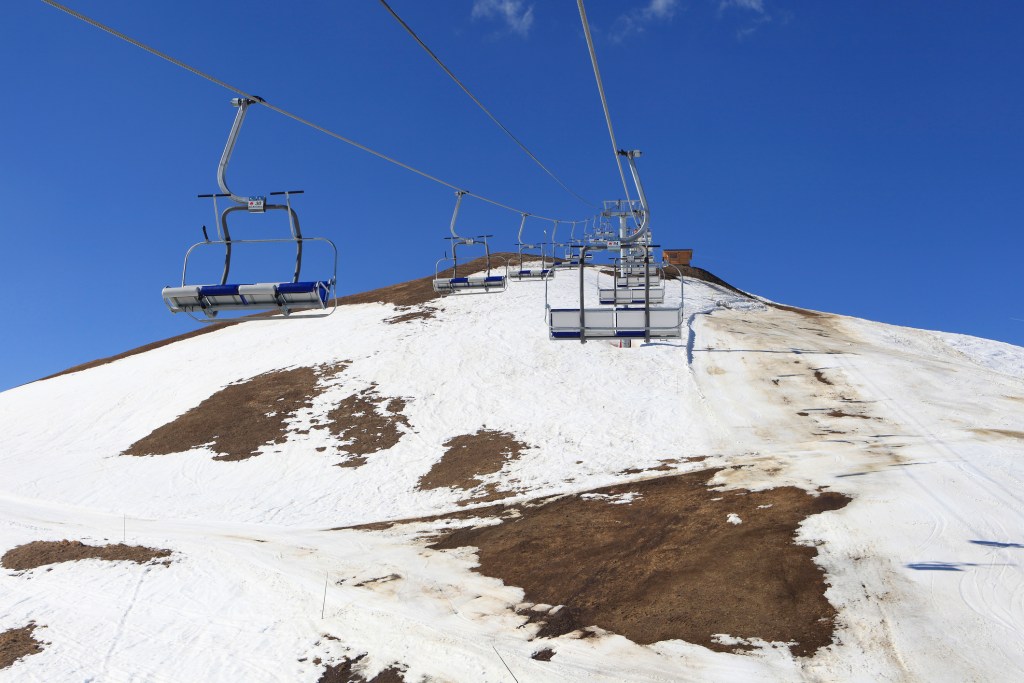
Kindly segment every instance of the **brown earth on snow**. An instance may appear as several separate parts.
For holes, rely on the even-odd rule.
[[[993,435],[1016,439],[1024,439],[1024,432],[1011,430],[988,428],[989,429],[981,428],[975,429],[969,430],[979,435]]]
[[[510,433],[495,430],[481,429],[475,433],[460,435],[450,438],[443,444],[446,449],[445,453],[419,481],[419,489],[424,490],[448,487],[470,490],[484,483],[483,477],[499,472],[505,463],[518,458],[527,446]]]
[[[207,445],[218,453],[214,460],[237,461],[258,455],[262,446],[284,443],[287,435],[290,420],[299,409],[310,406],[312,399],[323,389],[319,385],[321,377],[337,375],[347,367],[347,363],[271,371],[225,387],[182,415],[129,446],[122,454],[135,456],[162,455],[187,451]]]
[[[332,434],[346,442],[341,448],[356,457],[350,458],[338,464],[344,467],[357,467],[366,463],[367,456],[392,447],[398,443],[404,432],[399,429],[399,425],[409,428],[409,421],[403,413],[407,402],[404,398],[384,397],[378,393],[376,383],[368,388],[343,400],[326,415],[327,425]]]
[[[420,320],[433,319],[438,309],[425,306],[417,310],[412,310],[390,318],[387,318],[383,321],[388,324],[398,324],[404,322],[409,322],[413,320]],[[407,309],[401,308],[397,310],[405,310]]]
[[[33,621],[25,626],[0,632],[0,670],[8,668],[21,659],[27,656],[41,652],[43,643],[36,640],[33,636],[36,625]]]
[[[22,571],[46,565],[89,559],[98,559],[106,561],[128,561],[142,564],[170,556],[170,550],[120,544],[114,544],[102,546],[93,546],[84,544],[79,541],[63,540],[59,541],[36,541],[21,545],[7,551],[0,559],[0,566],[13,570]]]
[[[368,679],[352,668],[367,656],[363,654],[352,659],[344,658],[342,662],[327,667],[319,679],[317,683],[404,683],[405,679],[401,668],[393,665],[381,671],[372,678]]]
[[[348,526],[334,527],[329,529],[333,531],[349,530],[380,531],[407,524],[433,523],[438,522],[446,524],[456,521],[478,518],[508,517],[518,515],[519,504],[497,503],[488,505],[480,505],[470,508],[421,517],[394,519]],[[477,503],[486,501],[471,501]]]
[[[828,491],[815,496],[793,486],[760,491],[720,491],[707,485],[719,468],[597,489],[588,493],[605,496],[567,496],[518,507],[518,514],[497,525],[444,532],[431,547],[440,550],[472,545],[478,549],[479,572],[523,589],[528,602],[562,606],[550,612],[539,635],[554,636],[592,626],[616,633],[642,645],[676,638],[720,651],[731,651],[744,646],[724,645],[712,639],[715,634],[790,644],[795,656],[809,656],[832,641],[836,611],[823,595],[827,587],[823,571],[814,561],[817,550],[794,542],[799,524],[808,516],[844,507],[850,498]],[[614,504],[621,494],[632,494],[633,502]]]

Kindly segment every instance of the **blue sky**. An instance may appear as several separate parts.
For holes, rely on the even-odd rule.
[[[1021,271],[1024,170],[1024,4],[1013,2],[798,2],[794,0],[593,0],[587,5],[619,145],[640,150],[656,240],[666,247],[694,247],[695,262],[743,289],[786,303],[904,325],[958,332],[1024,345]],[[45,5],[29,1],[7,4],[0,28],[0,62],[5,66],[4,105],[0,109],[0,170],[6,242],[0,260],[11,294],[1,341],[0,389],[187,330],[196,324],[163,308],[159,288],[178,281],[184,252],[213,213],[195,194],[215,191],[215,168],[233,116],[229,92]],[[462,187],[537,214],[581,219],[591,211],[550,179],[471,103],[378,4],[370,0],[338,2],[67,0],[73,8],[275,104]],[[574,1],[393,0],[391,4],[477,96],[569,186],[592,202],[619,197],[621,191]],[[251,110],[228,174],[233,188],[242,195],[302,187],[307,193],[296,203],[306,234],[331,237],[341,248],[340,292],[359,291],[428,274],[443,251],[453,192],[257,106]],[[513,245],[519,216],[466,199],[463,219],[468,232],[494,232],[498,249]],[[530,222],[525,238],[539,239],[543,224]]]

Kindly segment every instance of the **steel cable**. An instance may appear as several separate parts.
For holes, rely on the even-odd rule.
[[[465,93],[496,125],[510,138],[543,170],[567,192],[586,205],[591,208],[597,208],[594,204],[581,196],[566,185],[562,180],[543,164],[535,154],[530,150],[503,124],[488,110],[478,98],[471,93],[468,89],[415,32],[393,9],[385,0],[378,0],[381,4],[437,64]]]
[[[615,136],[603,84],[598,65],[596,54],[583,0],[577,0],[578,7],[593,69],[613,149],[613,153],[627,200],[631,203],[629,189],[618,152],[618,147]]]
[[[108,26],[53,0],[40,0],[43,2],[105,32],[207,80],[293,120],[388,162],[419,175],[427,179],[495,206],[517,213],[528,213],[535,218],[551,222],[564,219],[557,219],[530,213],[460,187],[339,134],[290,112],[244,90],[219,79]]]

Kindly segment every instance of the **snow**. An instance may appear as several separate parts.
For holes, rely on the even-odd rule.
[[[0,552],[33,540],[125,541],[175,551],[170,567],[87,561],[0,574],[0,631],[35,620],[45,650],[0,673],[0,681],[316,680],[325,664],[364,653],[367,675],[400,662],[408,680],[507,681],[510,669],[522,681],[721,680],[1024,680],[1019,634],[1024,628],[1024,461],[1019,433],[1024,432],[1024,348],[964,336],[907,329],[838,316],[804,317],[749,300],[714,285],[687,279],[684,339],[628,348],[547,340],[541,282],[515,282],[501,295],[449,297],[434,303],[437,319],[385,324],[396,308],[381,303],[346,306],[327,319],[251,321],[90,369],[0,393]],[[784,646],[720,635],[720,642],[752,646],[751,653],[726,653],[675,640],[642,647],[614,634],[584,640],[560,639],[552,662],[530,659],[539,646],[510,607],[523,602],[523,591],[471,571],[477,561],[471,549],[432,552],[419,537],[427,523],[374,532],[330,529],[455,511],[464,493],[452,489],[418,490],[417,481],[441,456],[446,439],[483,428],[512,432],[529,447],[499,475],[525,498],[584,491],[637,478],[622,471],[652,469],[673,458],[679,472],[723,466],[715,485],[756,489],[785,485],[839,491],[854,498],[843,510],[811,517],[801,526],[797,542],[816,545],[839,616],[837,641],[810,659],[795,659]],[[317,429],[241,462],[217,462],[207,449],[156,457],[120,457],[119,452],[228,385],[276,369],[351,361],[294,426],[299,429],[339,400],[375,383],[381,396],[405,397],[410,428],[397,445],[358,468],[340,468],[314,449],[329,442]],[[554,306],[571,302],[578,283],[559,272],[549,292]],[[630,504],[628,495],[591,496],[594,504]],[[678,301],[678,283],[667,283],[667,304]]]

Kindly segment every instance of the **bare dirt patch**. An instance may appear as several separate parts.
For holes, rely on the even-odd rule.
[[[699,462],[705,460],[709,456],[691,456],[693,457],[659,459],[659,465],[644,469],[642,468],[628,468],[619,472],[619,474],[626,475],[634,475],[652,472],[659,472],[672,471],[677,469],[676,465],[691,462]]]
[[[825,316],[825,314],[812,310],[776,303],[769,303],[770,306],[777,309],[794,313],[808,318],[815,319],[821,318]]]
[[[357,467],[366,463],[367,456],[392,447],[398,443],[404,433],[398,426],[409,428],[409,421],[403,413],[406,405],[406,399],[380,396],[374,383],[368,388],[343,400],[327,414],[327,424],[332,434],[345,442],[342,448],[353,456],[338,465],[345,467]]]
[[[820,369],[814,371],[814,377],[820,382],[827,385],[833,385],[833,382],[828,379]]]
[[[214,460],[239,461],[258,455],[262,446],[284,443],[286,439],[289,419],[300,409],[308,406],[321,389],[317,384],[323,375],[335,375],[345,369],[345,362],[328,366],[295,368],[268,372],[225,387],[171,422],[160,427],[127,448],[122,454],[131,456],[163,455],[187,451],[206,445],[218,453]]]
[[[333,527],[329,530],[354,530],[381,531],[408,524],[427,524],[437,522],[447,523],[475,518],[516,516],[520,507],[514,505],[498,503],[500,504],[484,505],[476,507],[433,515],[413,518],[405,518],[375,522],[349,526]]]
[[[1020,439],[1024,440],[1024,432],[1011,430],[987,428],[971,429],[971,431],[980,435],[992,435],[1016,439]]]
[[[367,656],[363,654],[352,659],[345,658],[342,662],[327,667],[319,679],[317,683],[404,683],[405,679],[403,675],[404,671],[397,666],[393,665],[383,670],[369,680],[353,668]]]
[[[102,546],[93,546],[84,544],[79,541],[63,540],[59,541],[36,541],[21,545],[7,551],[0,559],[0,565],[8,569],[21,571],[52,564],[89,559],[98,559],[108,561],[128,561],[142,564],[171,556],[171,550],[121,544],[114,544]]]
[[[43,643],[37,640],[33,636],[36,625],[33,621],[25,626],[0,632],[0,670],[8,668],[24,657],[41,652]]]
[[[435,318],[438,309],[431,307],[423,307],[416,310],[405,312],[393,317],[385,319],[384,322],[388,324],[397,324],[414,320],[423,320]],[[402,308],[397,310],[403,311],[406,309]]]
[[[419,481],[419,488],[424,490],[448,487],[470,490],[485,483],[483,477],[499,472],[506,463],[519,457],[526,446],[511,434],[503,431],[480,429],[476,433],[454,436],[443,444],[447,450],[442,457]]]
[[[863,419],[872,419],[870,416],[866,415],[849,413],[838,409],[834,409],[829,411],[825,414],[831,417],[839,418],[840,417],[851,417]]]
[[[721,491],[708,489],[707,482],[719,468],[599,489],[592,492],[622,498],[622,494],[633,494],[629,504],[608,504],[609,498],[568,496],[521,508],[515,518],[495,526],[457,529],[430,546],[436,549],[476,546],[480,563],[478,571],[524,589],[528,601],[562,606],[564,624],[556,628],[548,620],[544,636],[595,625],[643,644],[679,638],[724,652],[736,648],[713,641],[714,633],[775,642],[795,642],[791,649],[797,656],[808,656],[832,641],[836,611],[823,595],[827,586],[823,572],[814,562],[816,549],[793,542],[797,527],[807,516],[843,507],[850,499],[838,493],[825,492],[815,496],[791,486],[762,491]],[[742,523],[729,523],[729,515],[736,515]]]

